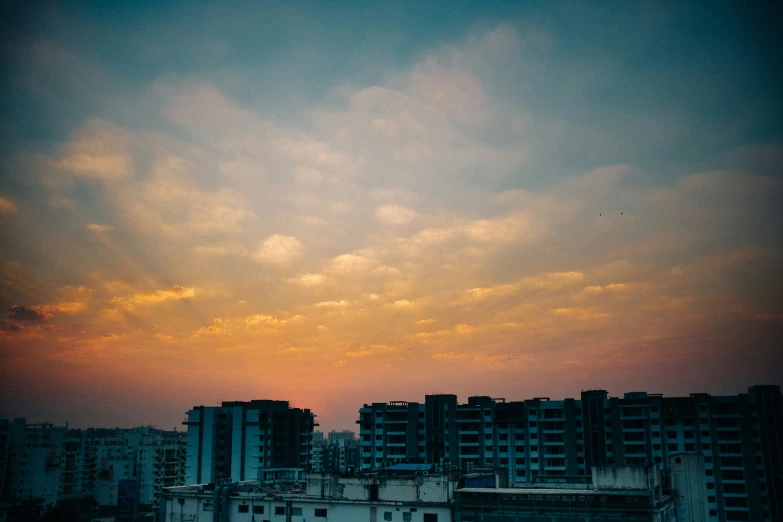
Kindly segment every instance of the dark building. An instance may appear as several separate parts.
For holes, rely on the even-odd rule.
[[[783,414],[780,388],[776,386],[753,386],[746,393],[733,396],[715,396],[696,392],[687,397],[670,397],[642,392],[625,393],[622,398],[610,397],[605,390],[583,391],[579,399],[552,400],[539,398],[513,402],[482,396],[469,398],[467,404],[458,404],[456,395],[427,395],[424,403],[408,402],[372,403],[359,410],[362,469],[376,469],[402,462],[425,463],[455,468],[493,467],[506,473],[510,483],[532,483],[543,478],[567,481],[575,477],[587,477],[594,466],[656,466],[666,476],[670,471],[671,458],[682,454],[703,456],[704,472],[701,483],[706,493],[706,511],[710,521],[736,520],[781,521],[783,494],[782,450],[783,432]]]
[[[288,401],[255,400],[247,402],[224,402],[218,407],[198,406],[187,412],[187,419],[183,424],[187,425],[188,457],[186,469],[186,483],[191,484],[257,479],[259,470],[269,468],[300,468],[308,470],[311,466],[313,432],[316,425],[315,414],[308,409],[290,408]]]

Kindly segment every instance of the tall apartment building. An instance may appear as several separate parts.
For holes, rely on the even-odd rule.
[[[605,390],[584,391],[579,399],[552,400],[541,398],[513,402],[487,397],[470,397],[467,404],[458,404],[456,395],[427,395],[423,403],[398,401],[365,405],[359,411],[362,469],[375,469],[402,462],[425,463],[463,468],[492,467],[505,469],[510,482],[532,482],[590,475],[592,466],[656,464],[665,474],[670,473],[672,458],[678,455],[701,455],[704,462],[703,486],[707,501],[705,508],[709,521],[736,520],[781,521],[783,514],[783,463],[781,446],[783,439],[783,414],[780,388],[776,386],[753,386],[747,393],[734,396],[714,396],[702,394],[670,398],[643,392],[626,393],[623,398],[609,397]]]
[[[214,407],[196,406],[186,414],[188,455],[186,469],[186,484],[221,483],[233,480],[257,480],[259,470],[267,468],[297,468],[310,469],[312,456],[312,441],[316,415],[308,409],[290,408],[288,401],[262,400],[254,400],[247,402],[223,402],[221,406]]]
[[[163,487],[184,484],[185,446],[184,433],[162,431],[150,427],[76,430],[46,423],[28,424],[25,419],[15,419],[11,422],[0,420],[0,467],[5,469],[0,486],[0,500],[9,505],[31,500],[46,508],[62,500],[93,498],[102,514],[112,514],[117,504],[117,490],[120,479],[135,477],[140,481],[139,502],[142,512],[155,510]]]

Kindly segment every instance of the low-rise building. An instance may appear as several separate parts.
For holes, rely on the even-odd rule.
[[[591,481],[575,477],[575,482],[569,482],[565,479],[552,479],[539,481],[515,488],[460,488],[455,493],[455,522],[486,522],[523,520],[527,522],[628,521],[635,522],[674,522],[678,520],[674,494],[661,484],[659,471],[651,466],[611,466],[607,467],[593,467]]]
[[[165,488],[158,519],[175,522],[213,520],[224,522],[267,521],[282,520],[293,522],[315,521],[364,522],[370,521],[399,522],[451,522],[453,493],[457,482],[445,475],[410,472],[393,474],[375,473],[341,476],[332,474],[312,473],[304,480],[297,482],[249,481],[220,485],[210,484]]]

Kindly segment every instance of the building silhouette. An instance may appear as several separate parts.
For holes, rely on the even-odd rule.
[[[777,386],[753,386],[744,394],[722,397],[697,392],[687,397],[670,397],[642,392],[625,393],[622,398],[610,397],[605,390],[583,391],[579,399],[552,400],[541,398],[510,402],[485,396],[470,397],[467,404],[459,404],[456,395],[427,395],[423,403],[399,401],[365,404],[359,411],[362,470],[380,469],[401,462],[433,464],[446,468],[468,469],[486,467],[501,468],[511,483],[532,483],[543,479],[567,481],[588,476],[593,466],[656,466],[669,481],[675,456],[697,455],[703,459],[703,474],[698,480],[706,501],[707,521],[727,520],[780,521],[783,514],[783,465],[781,446],[783,439],[783,411],[781,407],[781,389]]]
[[[186,470],[186,484],[219,483],[235,480],[255,480],[260,470],[271,468],[298,468],[310,470],[313,447],[312,441],[316,415],[308,409],[290,408],[288,401],[262,400],[254,400],[247,402],[224,402],[218,407],[196,406],[186,414],[188,456]]]

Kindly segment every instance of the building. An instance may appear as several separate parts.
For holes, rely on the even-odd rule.
[[[11,502],[27,500],[32,500],[44,507],[54,506],[60,496],[63,480],[62,455],[63,444],[68,428],[56,426],[48,423],[27,424],[25,419],[17,418],[8,425],[8,435],[6,473],[3,491],[3,500]]]
[[[334,441],[343,440],[349,443],[357,442],[357,437],[355,432],[350,430],[345,430],[339,431],[333,430],[328,433],[327,441]]]
[[[365,404],[359,411],[361,469],[379,469],[399,462],[426,463],[467,470],[477,467],[491,467],[504,470],[510,483],[531,483],[543,478],[564,479],[589,476],[593,466],[640,466],[654,464],[667,476],[672,470],[672,456],[697,455],[703,457],[704,471],[701,481],[708,521],[740,520],[783,521],[783,411],[781,407],[781,389],[777,386],[753,386],[744,395],[720,396],[698,393],[685,397],[670,397],[642,392],[625,393],[622,398],[610,397],[605,390],[584,390],[579,398],[554,401],[544,397],[514,402],[483,396],[469,398],[467,404],[459,404],[455,395],[426,395],[424,403],[399,401]]]
[[[340,432],[330,431],[325,441],[321,432],[315,432],[321,435],[319,442],[315,442],[313,448],[312,471],[330,473],[341,473],[351,470],[359,470],[360,462],[360,446],[354,431],[345,430]]]
[[[186,469],[186,484],[218,483],[256,479],[260,470],[268,468],[297,468],[310,469],[312,456],[312,442],[316,416],[308,409],[290,408],[288,401],[253,400],[248,402],[224,402],[218,407],[197,406],[188,412],[186,418],[188,455]]]
[[[567,482],[560,481],[537,481],[518,488],[460,488],[455,493],[455,522],[486,522],[523,520],[533,522],[568,522],[585,521],[674,522],[678,521],[674,495],[662,485],[657,467],[649,466],[594,466],[591,479]]]
[[[25,419],[19,418],[12,421],[0,421],[0,447],[4,446],[0,464],[6,469],[1,481],[0,502],[10,508],[25,503],[32,503],[45,510],[64,500],[93,499],[100,515],[113,516],[118,502],[118,485],[122,479],[137,478],[140,485],[138,497],[140,512],[156,511],[162,487],[184,484],[186,441],[182,432],[158,430],[150,427],[75,430],[46,423],[28,424]]]
[[[363,474],[352,476],[312,473],[306,479],[295,482],[272,481],[249,481],[220,485],[192,485],[165,489],[158,519],[169,521],[203,520],[227,522],[259,522],[279,520],[293,522],[316,521],[362,522],[373,521],[412,522],[451,522],[453,493],[457,482],[444,475],[408,472],[400,474]]]
[[[334,473],[341,473],[346,471],[359,469],[360,457],[360,447],[357,441],[349,442],[344,439],[328,440],[325,444],[314,446],[313,453],[313,463],[312,470],[317,472]]]

